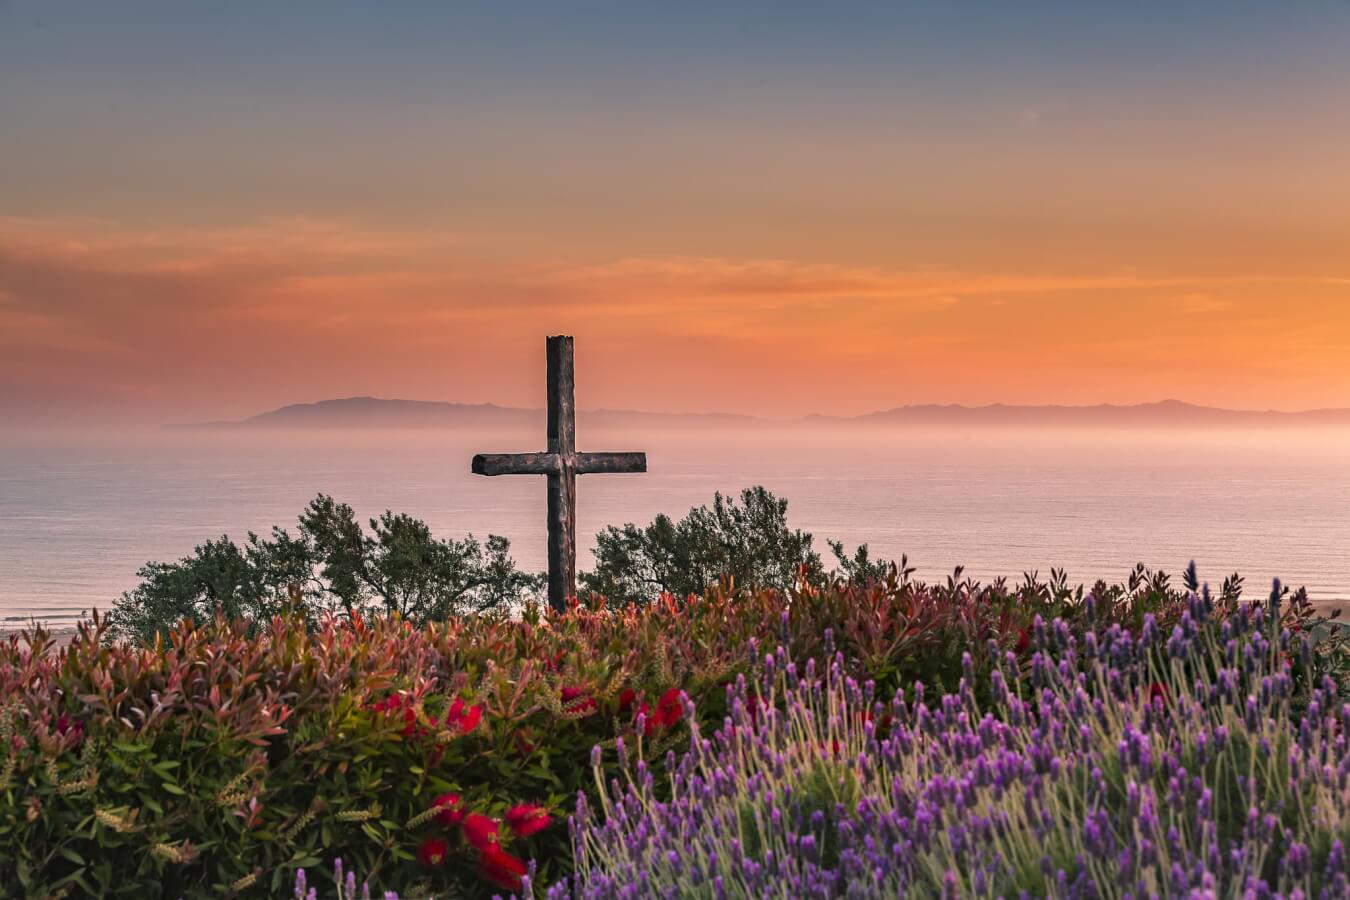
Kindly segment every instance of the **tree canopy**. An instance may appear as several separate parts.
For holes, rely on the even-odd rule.
[[[312,616],[328,608],[351,614],[375,611],[396,613],[419,625],[461,612],[487,609],[534,595],[543,583],[542,576],[520,571],[511,557],[508,539],[490,534],[485,544],[471,535],[459,541],[436,539],[424,521],[387,511],[363,528],[350,506],[321,493],[299,516],[297,535],[275,526],[267,539],[250,532],[242,548],[226,536],[206,542],[176,562],[149,562],[136,573],[142,582],[116,602],[110,617],[114,630],[124,636],[148,639],[188,616],[199,621],[220,612],[230,618],[263,619],[288,609]]]
[[[289,611],[312,618],[329,609],[349,616],[372,612],[395,613],[418,625],[457,614],[522,604],[538,597],[547,577],[519,570],[505,537],[439,539],[422,520],[388,511],[362,525],[351,507],[321,493],[301,513],[295,533],[275,526],[267,538],[251,532],[241,546],[226,536],[205,542],[176,562],[149,562],[136,573],[142,582],[117,600],[109,619],[116,635],[149,640],[187,617],[199,621],[217,614],[256,621]],[[840,542],[828,541],[836,566],[828,572],[810,533],[787,525],[788,502],[760,486],[742,490],[739,500],[716,493],[711,506],[698,506],[677,522],[664,514],[646,525],[607,526],[597,537],[594,569],[580,574],[579,593],[603,595],[614,603],[647,602],[665,592],[684,598],[728,577],[739,586],[788,589],[799,577],[816,583],[833,577],[858,582],[885,578],[894,566],[885,560],[872,560],[864,543],[850,557]]]

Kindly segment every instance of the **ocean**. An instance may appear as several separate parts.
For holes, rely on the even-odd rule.
[[[1064,568],[1074,583],[1124,579],[1137,562],[1176,574],[1194,558],[1204,579],[1216,585],[1233,571],[1246,575],[1249,596],[1263,596],[1276,576],[1330,606],[1350,598],[1350,431],[1276,430],[1121,430],[973,428],[860,429],[824,427],[738,430],[653,428],[578,433],[581,450],[646,450],[650,469],[645,475],[587,475],[578,480],[579,567],[588,567],[594,534],[607,523],[648,522],[658,511],[678,516],[722,493],[760,484],[789,499],[790,524],[813,532],[823,553],[826,538],[869,543],[875,555],[897,558],[905,552],[923,580],[943,579],[958,565],[981,580]],[[542,449],[542,437],[530,431],[222,431],[65,434],[0,433],[0,619],[13,625],[33,618],[66,625],[95,608],[105,610],[136,582],[136,570],[147,561],[179,558],[204,539],[294,525],[300,510],[319,492],[331,494],[367,518],[390,508],[423,518],[438,536],[505,534],[523,567],[545,567],[545,491],[539,476],[478,477],[468,471],[472,453]]]

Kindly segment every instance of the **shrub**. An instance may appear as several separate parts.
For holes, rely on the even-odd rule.
[[[883,583],[798,586],[787,592],[714,589],[701,596],[612,609],[600,601],[558,613],[527,607],[517,619],[498,613],[456,617],[420,628],[396,617],[279,616],[265,622],[185,623],[151,645],[107,642],[104,622],[84,627],[71,645],[60,649],[41,630],[0,641],[0,860],[0,895],[53,895],[63,890],[110,896],[277,895],[299,870],[338,855],[382,886],[409,894],[487,893],[512,888],[530,859],[537,865],[537,884],[550,884],[570,869],[572,854],[558,811],[594,783],[587,756],[594,745],[624,745],[653,762],[686,742],[689,726],[710,727],[727,713],[725,684],[752,671],[761,647],[779,645],[796,664],[841,650],[847,673],[890,692],[922,679],[932,689],[955,691],[964,672],[981,702],[992,698],[992,673],[1005,652],[1029,660],[1039,638],[1033,616],[1063,617],[1072,629],[1140,628],[1147,614],[1169,631],[1196,600],[1148,572],[1117,588],[1098,584],[1088,596],[1062,582],[982,585],[955,576],[942,584],[924,586],[899,569]],[[1281,612],[1291,630],[1308,625],[1307,597],[1296,593]],[[1215,616],[1230,616],[1241,607],[1235,593],[1214,598]],[[696,701],[698,721],[689,718],[680,693]]]
[[[839,654],[818,679],[813,660],[802,673],[782,648],[768,659],[754,688],[742,677],[728,690],[730,714],[710,740],[702,736],[692,702],[686,712],[694,724],[686,753],[667,762],[669,788],[663,791],[641,753],[630,761],[622,741],[615,747],[624,778],[612,780],[595,748],[595,804],[581,797],[572,824],[577,875],[549,890],[552,898],[684,897],[1097,896],[1135,895],[1343,897],[1350,893],[1345,845],[1350,839],[1350,704],[1339,703],[1336,683],[1309,684],[1310,641],[1280,629],[1277,609],[1239,611],[1221,623],[1209,621],[1210,606],[1197,598],[1168,635],[1149,614],[1137,635],[1116,626],[1075,636],[1062,620],[1045,629],[1025,671],[1015,654],[997,654],[988,708],[976,699],[972,658],[957,692],[928,705],[920,690],[912,704],[899,692],[889,704],[875,700],[874,685],[849,678]],[[1297,678],[1312,690],[1306,717],[1291,715]]]
[[[564,793],[548,752],[583,758],[589,742],[555,698],[557,678],[541,672],[519,681],[480,663],[491,647],[484,645],[464,659],[447,631],[419,632],[401,621],[326,620],[314,631],[298,620],[276,619],[255,640],[246,625],[217,622],[203,629],[184,627],[157,647],[105,646],[97,628],[85,628],[72,646],[55,653],[41,635],[29,651],[11,640],[0,668],[8,735],[0,818],[0,894],[48,895],[68,888],[99,896],[200,896],[237,893],[277,894],[297,868],[312,866],[335,850],[375,878],[407,888],[488,891],[475,869],[507,884],[515,860],[558,855],[544,849],[559,829],[546,827]],[[535,752],[522,737],[531,731],[550,735],[549,748]],[[491,839],[476,846],[470,825],[492,823]],[[511,818],[521,804],[540,809],[527,819]]]
[[[629,522],[621,527],[609,526],[597,535],[596,567],[581,576],[582,589],[622,601],[646,601],[665,593],[681,596],[699,594],[722,577],[745,587],[788,589],[802,575],[817,582],[823,574],[821,558],[812,548],[812,534],[789,528],[786,520],[787,500],[778,498],[761,486],[742,490],[740,503],[717,492],[712,505],[692,508],[687,516],[676,523],[663,513],[643,529]]]
[[[389,511],[369,521],[370,534],[364,532],[351,507],[321,493],[300,515],[297,536],[275,526],[269,539],[250,532],[243,548],[225,536],[198,546],[192,554],[174,563],[148,562],[137,574],[143,583],[118,600],[110,617],[111,632],[125,638],[152,640],[185,618],[204,620],[216,615],[262,621],[283,613],[314,617],[336,609],[348,615],[392,612],[418,624],[527,599],[543,585],[543,576],[520,572],[510,556],[509,540],[493,535],[483,544],[471,535],[459,541],[434,538],[425,522]]]

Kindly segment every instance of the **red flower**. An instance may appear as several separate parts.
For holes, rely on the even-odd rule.
[[[561,698],[564,704],[586,694],[587,690],[585,687],[565,687],[561,689]]]
[[[683,707],[681,703],[679,688],[671,688],[662,695],[658,702],[655,717],[657,721],[662,727],[669,728],[681,720],[683,716]]]
[[[1031,633],[1027,628],[1023,627],[1018,634],[1018,639],[1015,648],[1015,653],[1022,654],[1031,646]]]
[[[518,893],[523,887],[522,877],[529,871],[527,865],[520,859],[504,851],[499,847],[494,845],[483,852],[478,865],[478,872],[484,879],[505,890]]]
[[[498,824],[495,820],[480,814],[475,813],[469,815],[464,819],[463,826],[464,835],[469,844],[481,851],[486,851],[490,848],[496,846],[498,835]]]
[[[528,837],[546,828],[552,822],[548,810],[542,807],[529,804],[521,804],[511,808],[506,812],[504,819],[509,828],[519,837]]]
[[[618,712],[627,712],[633,705],[637,698],[635,690],[630,687],[621,692],[618,698]]]
[[[1160,682],[1152,682],[1149,687],[1149,699],[1150,705],[1156,702],[1161,702],[1165,704],[1169,699],[1170,695],[1166,685]]]
[[[433,803],[434,807],[440,810],[436,816],[436,820],[443,824],[451,826],[458,826],[464,821],[465,813],[461,806],[461,800],[460,795],[453,793],[447,793],[436,797]]]
[[[482,708],[481,704],[466,707],[462,699],[457,698],[448,711],[445,724],[450,728],[466,734],[474,730],[480,722],[482,717]]]
[[[447,859],[450,850],[448,842],[442,838],[432,837],[424,841],[419,848],[418,856],[423,865],[430,867],[438,867]]]

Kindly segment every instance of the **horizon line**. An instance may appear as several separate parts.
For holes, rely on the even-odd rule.
[[[1151,408],[1168,408],[1239,415],[1282,416],[1301,416],[1325,414],[1350,414],[1350,407],[1321,407],[1298,409],[1257,409],[1210,406],[1170,397],[1161,399],[1126,403],[1099,402],[1082,404],[1060,403],[1009,403],[1001,401],[980,404],[925,402],[907,403],[850,415],[813,412],[790,416],[770,416],[718,410],[700,411],[681,411],[602,407],[578,409],[578,414],[638,415],[642,416],[728,418],[768,423],[788,424],[824,420],[847,422],[909,410],[985,411],[990,410],[1045,410],[1068,411],[1117,410],[1124,411]],[[354,395],[288,403],[237,419],[221,419],[193,422],[169,422],[160,424],[162,428],[182,428],[245,425],[285,411],[320,407],[324,405],[356,402],[395,403],[501,411],[511,413],[544,413],[544,407],[509,406],[487,401],[430,400],[368,395]]]

